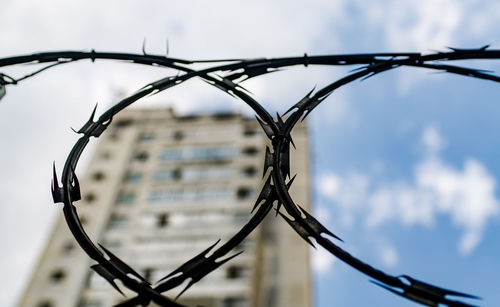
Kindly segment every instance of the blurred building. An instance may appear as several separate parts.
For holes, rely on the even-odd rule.
[[[257,121],[235,114],[226,114],[191,116],[177,116],[168,108],[121,111],[100,139],[85,175],[81,176],[82,200],[75,203],[85,229],[94,242],[99,242],[120,257],[153,283],[220,239],[226,240],[250,219],[250,211],[263,183],[262,178],[263,159],[267,142]],[[189,306],[224,307],[260,307],[311,306],[311,283],[308,246],[281,218],[271,212],[263,224],[233,252],[246,251],[207,276],[182,295],[179,301]],[[21,307],[90,307],[111,306],[125,299],[104,280],[90,269],[91,260],[77,245],[61,216],[20,302]],[[309,204],[309,174],[308,137],[305,125],[298,125],[292,135],[298,150],[292,150],[292,174],[299,173],[290,190],[296,202],[307,208]],[[165,294],[175,297],[184,285]],[[127,296],[134,295],[125,289]]]

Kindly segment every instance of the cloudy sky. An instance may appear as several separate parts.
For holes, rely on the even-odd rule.
[[[342,246],[368,262],[393,274],[408,274],[418,279],[481,296],[485,306],[499,305],[500,297],[498,293],[500,213],[500,165],[498,161],[500,126],[498,119],[500,86],[492,82],[405,68],[344,87],[326,100],[310,117],[314,190],[313,204],[318,218],[345,241]],[[471,48],[492,44],[493,48],[500,49],[500,1],[411,0],[357,1],[350,0],[308,1],[191,1],[179,2],[155,1],[25,1],[3,0],[0,6],[0,57],[52,50],[83,50],[140,52],[145,38],[147,53],[165,54],[167,38],[171,57],[194,59],[275,57],[326,54],[382,52],[428,52],[449,46]],[[77,136],[69,130],[84,123],[97,101],[101,112],[120,97],[173,72],[169,70],[105,62],[93,63],[86,61],[56,68],[9,89],[0,103],[0,194],[2,198],[0,210],[0,306],[14,306],[60,207],[51,204],[50,190],[51,166],[54,160],[60,169]],[[369,283],[368,279],[319,249],[314,255],[316,306],[416,306]],[[270,110],[283,112],[316,85],[321,87],[344,75],[346,68],[297,67],[249,81],[246,87]],[[198,81],[193,80],[170,92],[142,101],[139,106],[170,105],[180,112],[221,109],[248,112],[240,102],[231,100]],[[475,61],[465,64],[500,72],[500,63]],[[1,71],[17,76],[33,69],[31,65]]]

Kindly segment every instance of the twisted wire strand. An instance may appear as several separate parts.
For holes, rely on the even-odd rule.
[[[403,66],[418,67],[498,82],[500,77],[478,69],[442,64],[447,61],[478,59],[500,59],[500,50],[489,50],[486,46],[478,49],[462,49],[450,48],[450,51],[423,55],[419,53],[385,53],[309,56],[268,59],[231,59],[194,61],[147,54],[66,51],[39,53],[0,59],[0,67],[29,63],[53,63],[32,73],[17,79],[0,73],[0,86],[15,85],[52,67],[89,58],[93,62],[98,59],[116,60],[145,65],[165,67],[179,71],[178,76],[169,76],[149,84],[130,96],[123,99],[107,110],[94,122],[96,108],[87,123],[76,133],[82,134],[69,154],[63,169],[60,188],[55,168],[52,189],[55,204],[62,201],[64,215],[69,228],[84,251],[98,263],[91,267],[120,292],[113,280],[120,279],[124,286],[137,293],[137,296],[123,302],[116,306],[129,306],[146,305],[152,301],[163,306],[182,306],[162,294],[191,279],[180,295],[196,282],[239,254],[228,256],[232,249],[244,240],[260,223],[273,207],[273,202],[278,201],[276,211],[304,240],[313,245],[310,238],[348,265],[372,278],[374,283],[396,294],[427,306],[473,306],[447,297],[478,298],[472,295],[444,289],[417,280],[405,275],[393,276],[375,268],[353,256],[332,242],[328,237],[339,239],[310,214],[293,201],[288,191],[293,182],[289,163],[290,145],[294,145],[290,134],[294,126],[306,117],[335,90],[356,80],[360,80]],[[264,185],[255,203],[250,220],[229,240],[217,248],[218,242],[209,247],[160,280],[154,287],[134,270],[103,246],[97,247],[88,236],[82,226],[74,202],[81,198],[79,184],[75,171],[80,156],[92,137],[97,138],[105,131],[115,115],[131,104],[146,96],[158,93],[187,81],[193,77],[197,77],[232,96],[240,99],[253,109],[267,137],[271,140],[271,148],[267,148],[263,171],[268,170]],[[313,94],[314,89],[282,115],[289,114],[285,121],[278,115],[276,121],[260,103],[253,99],[240,84],[246,80],[294,65],[341,65],[363,65],[347,76],[331,83]],[[211,67],[197,70],[192,67],[200,63],[215,65]]]

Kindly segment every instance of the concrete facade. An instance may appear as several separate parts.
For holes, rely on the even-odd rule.
[[[263,156],[267,142],[256,120],[248,119],[236,114],[225,114],[176,117],[170,109],[136,109],[121,112],[100,139],[85,175],[80,177],[82,200],[75,203],[85,229],[94,242],[101,243],[153,283],[220,239],[225,242],[250,218],[250,211],[262,185]],[[189,306],[224,307],[260,307],[311,306],[311,282],[308,246],[283,220],[271,213],[266,219],[234,252],[246,251],[203,279],[182,295],[179,301]],[[57,222],[32,278],[19,304],[23,307],[98,307],[111,306],[125,299],[102,278],[90,270],[91,261],[77,245],[61,216]],[[292,174],[299,173],[291,188],[291,193],[297,203],[305,208],[309,208],[309,152],[307,128],[299,124],[292,135],[298,150],[292,150]],[[165,294],[173,298],[184,288],[185,284]],[[128,297],[134,294],[122,287]]]

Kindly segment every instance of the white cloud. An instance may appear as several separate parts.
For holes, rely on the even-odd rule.
[[[359,12],[363,15],[360,19],[365,21],[365,27],[370,27],[375,34],[380,30],[382,39],[387,50],[405,52],[421,52],[426,53],[435,50],[445,50],[446,46],[461,48],[478,48],[491,43],[496,44],[500,42],[500,36],[496,30],[500,16],[500,3],[496,1],[465,1],[443,0],[409,0],[405,1],[391,0],[380,0],[378,1],[353,1]],[[398,71],[397,86],[400,93],[405,94],[413,87],[424,79],[429,78],[427,72],[410,74],[406,72]],[[431,76],[434,80],[444,76],[439,74]]]
[[[317,274],[324,275],[328,274],[330,273],[334,263],[334,256],[331,254],[326,250],[321,247],[316,248],[318,249],[311,248],[312,260],[312,266],[314,270]]]
[[[440,156],[440,151],[444,146],[445,142],[435,127],[429,126],[424,131],[422,135],[422,143],[424,150],[424,158],[414,166],[413,178],[411,182],[400,180],[375,184],[370,176],[359,174],[354,178],[351,173],[344,176],[337,174],[329,174],[324,176],[323,185],[320,185],[320,193],[334,202],[341,211],[341,222],[346,215],[353,221],[355,217],[363,218],[366,226],[372,229],[388,222],[398,222],[406,226],[420,225],[431,227],[438,215],[447,215],[453,224],[461,228],[463,232],[458,244],[458,249],[462,255],[469,255],[479,245],[484,231],[490,219],[499,213],[500,203],[495,194],[496,180],[479,160],[470,158],[465,161],[462,170],[456,169],[444,161]],[[359,178],[363,178],[363,184],[359,184]]]
[[[385,244],[380,249],[380,256],[383,264],[387,267],[392,268],[396,266],[398,264],[399,260],[399,256],[397,251],[395,247],[391,245]]]
[[[343,177],[335,174],[327,174],[318,178],[318,182],[319,192],[326,196],[327,198],[334,199],[341,208],[340,213],[339,211],[340,217],[341,225],[345,227],[350,227],[354,226],[356,214],[359,211],[367,196],[369,181],[366,175],[353,172]]]
[[[436,127],[432,126],[427,126],[424,131],[422,135],[422,143],[425,150],[427,154],[436,154],[440,152],[445,146],[446,145],[444,140],[443,140]]]

